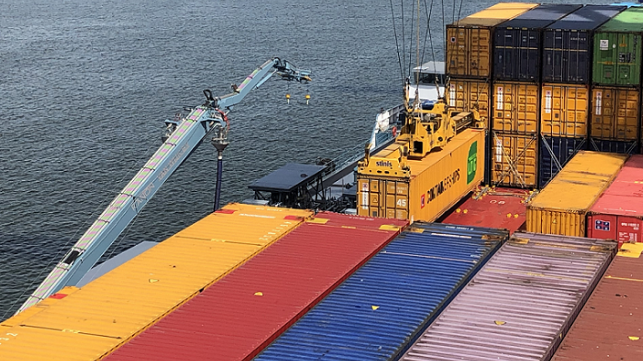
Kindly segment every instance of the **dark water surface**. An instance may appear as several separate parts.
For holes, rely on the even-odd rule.
[[[0,6],[0,253],[0,319],[14,312],[38,284],[160,145],[164,119],[170,118],[183,107],[203,103],[202,89],[209,88],[218,96],[229,92],[229,83],[239,83],[265,60],[277,55],[313,72],[314,82],[307,86],[273,80],[253,92],[231,114],[231,144],[226,151],[222,204],[251,197],[247,184],[288,162],[311,162],[318,157],[334,157],[366,143],[377,109],[401,102],[401,79],[391,15],[391,2],[383,0],[324,1],[282,0],[93,1],[69,0],[41,1],[5,0]],[[205,142],[175,173],[107,254],[117,253],[143,240],[160,241],[211,212],[216,172],[215,149]],[[435,3],[431,25],[437,59],[442,59],[442,10]],[[491,5],[494,1],[462,2],[462,17]],[[394,2],[401,46],[401,11],[398,0]],[[452,22],[454,6],[445,4],[445,22]],[[411,17],[406,15],[405,44],[408,48]],[[306,107],[304,99],[307,90],[312,96],[311,104]],[[285,104],[286,91],[292,94],[291,105]],[[409,14],[413,9],[412,1],[403,10]]]

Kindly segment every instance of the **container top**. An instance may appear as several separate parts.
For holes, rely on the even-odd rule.
[[[615,252],[616,244],[612,242],[576,237],[567,237],[528,233],[516,233],[497,252],[444,310],[400,360],[406,361],[437,360],[548,360],[553,352],[596,282],[607,267]]]
[[[632,7],[620,13],[599,28],[596,32],[643,32],[643,8],[637,7]]]
[[[0,360],[14,360],[51,359],[54,354],[69,360],[95,360],[110,350],[115,348],[214,282],[298,226],[312,213],[293,209],[235,204],[230,204],[213,213],[106,274],[94,280],[76,292],[58,300],[55,304],[23,320],[9,332],[19,334],[11,344],[3,343],[0,349]]]
[[[543,28],[552,23],[560,19],[571,12],[579,9],[583,6],[580,4],[543,4],[522,14],[515,18],[501,24],[500,27],[505,28]]]
[[[633,155],[624,165],[622,169],[613,182],[605,191],[591,209],[589,212],[599,214],[619,215],[643,218],[643,155]]]
[[[455,294],[508,237],[506,231],[486,228],[457,226],[434,223],[415,222],[364,265],[255,358],[256,361],[279,360],[381,360],[396,359],[411,339],[420,332],[426,324],[440,312],[445,302]]]
[[[589,151],[579,151],[540,193],[533,198],[527,208],[545,209],[562,211],[587,212],[607,186],[611,183],[622,167],[628,156],[621,154],[606,153]]]
[[[500,229],[507,229],[512,233],[520,229],[525,222],[526,218],[526,205],[523,200],[528,196],[529,190],[506,188],[496,188],[481,196],[477,193],[467,197],[465,201],[457,207],[442,220],[443,223],[495,228]]]
[[[643,287],[640,286],[643,279],[643,260],[640,256],[640,250],[633,252],[627,248],[635,249],[638,244],[625,244],[624,247],[614,259],[556,352],[551,361],[588,360],[640,360],[643,353],[643,343],[639,340],[642,320],[640,312],[643,295]]]
[[[396,236],[407,222],[393,219],[359,217],[326,212],[322,212],[290,232],[271,246],[200,293],[104,359],[108,361],[119,360],[158,360],[161,354],[167,359],[196,360],[247,360],[254,356],[364,263]]]
[[[505,21],[513,18],[539,5],[536,3],[499,3],[486,9],[468,16],[453,23],[449,26],[463,27],[468,26],[474,26],[493,27]]]
[[[570,14],[550,25],[547,29],[559,30],[557,29],[568,30],[594,30],[607,21],[627,8],[624,6],[600,5],[587,5]]]

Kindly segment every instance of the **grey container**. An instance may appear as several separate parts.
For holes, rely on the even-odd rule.
[[[616,243],[594,239],[527,233],[516,233],[491,259],[409,349],[401,359],[406,361],[433,360],[549,360],[616,253]]]

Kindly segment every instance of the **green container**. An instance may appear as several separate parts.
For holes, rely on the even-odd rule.
[[[593,82],[599,85],[634,86],[639,86],[641,82],[641,44],[643,32],[643,8],[629,8],[607,22],[595,31],[594,39]]]

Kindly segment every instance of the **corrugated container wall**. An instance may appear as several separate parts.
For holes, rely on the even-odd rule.
[[[640,90],[632,88],[624,88],[596,86],[592,88],[591,122],[591,127],[590,134],[592,138],[606,140],[626,141],[639,139],[639,126],[641,114]]]
[[[312,212],[302,210],[235,204],[230,204],[190,226],[101,277],[89,283],[78,291],[59,300],[48,308],[24,320],[7,332],[20,335],[14,339],[0,345],[0,360],[50,360],[54,358],[69,360],[95,360],[127,341],[258,253],[278,239],[300,225]]]
[[[541,117],[541,132],[543,136],[577,138],[587,138],[587,128],[589,105],[589,91],[588,86],[568,84],[561,85],[555,84],[544,84],[542,88]]]
[[[620,170],[627,159],[627,155],[581,151],[580,150],[539,194],[535,196],[527,207],[527,231],[539,233],[585,237],[586,229],[586,214],[605,189],[609,186]]]
[[[593,37],[594,30],[625,9],[627,8],[623,6],[597,5],[588,5],[568,15],[552,24],[544,31],[543,50],[543,62],[542,81],[545,82],[589,84],[591,80]]]
[[[548,182],[552,180],[558,173],[578,151],[587,149],[587,138],[575,138],[551,137],[543,136],[541,139],[539,167],[539,188],[544,188]]]
[[[529,233],[515,233],[474,277],[426,330],[400,360],[407,361],[438,360],[473,360],[480,361],[503,360],[542,361],[549,360],[614,256],[616,247],[615,243],[600,240],[546,235]]]
[[[235,270],[119,349],[105,359],[110,361],[121,360],[248,360],[255,356],[371,257],[375,254],[399,233],[399,228],[406,225],[408,221],[369,218],[322,212],[316,215]]]
[[[488,125],[490,120],[490,108],[491,90],[489,81],[472,79],[450,79],[448,91],[448,100],[449,104],[456,111],[465,112],[472,111],[476,106],[483,121]]]
[[[497,185],[510,186],[524,188],[532,188],[537,186],[537,178],[538,174],[537,170],[538,150],[538,138],[536,134],[528,136],[498,133],[492,131],[491,158],[491,181],[493,185]]]
[[[590,138],[588,150],[603,152],[625,154],[635,154],[639,153],[639,142],[635,140],[636,141],[625,141],[603,140]]]
[[[496,250],[507,237],[507,231],[501,230],[416,222],[388,245],[260,354],[255,360],[259,361],[274,360],[385,360],[398,357],[426,325],[430,323]]]
[[[380,217],[428,221],[435,220],[481,183],[484,175],[485,131],[477,129],[467,129],[453,138],[440,150],[433,151],[420,160],[407,160],[406,162],[410,169],[410,177],[388,176],[384,173],[389,172],[388,163],[394,163],[393,158],[397,159],[399,152],[386,149],[371,157],[393,157],[391,162],[382,162],[382,172],[378,168],[377,173],[366,173],[370,168],[359,168],[357,176],[358,182],[357,198],[359,216]]]
[[[643,288],[641,284],[643,277],[643,260],[640,247],[632,247],[624,246],[614,259],[595,289],[551,360],[556,361],[576,361],[629,360],[634,361],[643,359],[643,346],[641,332],[643,317],[641,313],[641,301],[643,297]]]
[[[535,84],[522,82],[493,82],[493,89],[494,98],[493,107],[493,119],[491,127],[492,131],[520,134],[537,134],[539,128],[540,112],[540,86]]]
[[[496,25],[513,18],[538,5],[527,3],[499,3],[484,10],[447,25],[446,74],[453,77],[491,78],[493,29]]]
[[[537,83],[541,81],[540,76],[542,52],[542,31],[547,26],[571,12],[578,9],[583,5],[561,4],[543,4],[526,12],[513,19],[503,23],[495,29],[495,40],[493,48],[494,59],[493,72],[493,78],[498,80],[513,81],[527,81]]]
[[[642,52],[641,52],[643,28],[643,8],[632,7],[622,12],[597,29],[594,36],[594,49],[593,82],[600,85],[640,86],[641,82]]]
[[[587,230],[588,237],[616,240],[620,242],[643,242],[643,155],[633,155],[624,165],[620,172],[613,182],[605,191],[589,211]]]
[[[512,233],[520,229],[524,225],[526,218],[526,207],[525,200],[528,196],[530,192],[524,189],[502,188],[498,187],[493,189],[480,191],[467,198],[441,220],[442,223],[481,227],[487,227],[499,229],[506,229]]]

